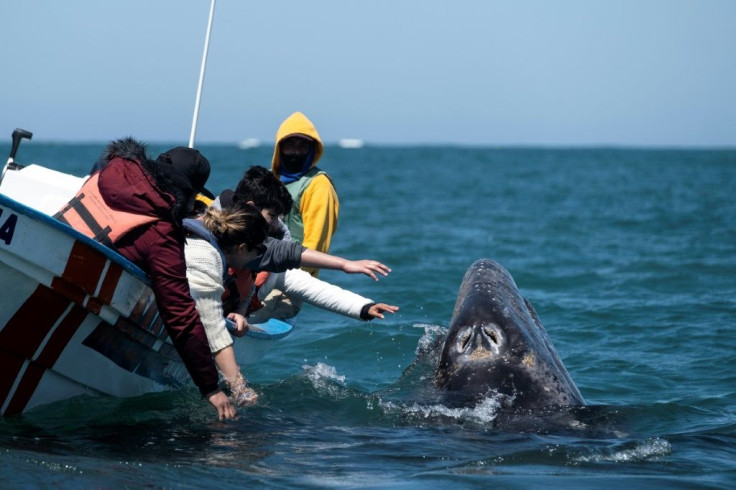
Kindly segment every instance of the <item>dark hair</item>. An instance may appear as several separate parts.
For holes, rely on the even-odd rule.
[[[280,214],[287,214],[290,210],[293,204],[293,199],[284,185],[271,171],[261,166],[252,166],[246,171],[236,187],[233,197],[233,202],[244,202],[253,201],[256,207],[262,210],[267,208],[276,210]]]
[[[171,149],[164,153],[160,154],[156,160],[156,163],[161,166],[161,170],[169,175],[172,180],[179,186],[190,192],[197,193],[201,192],[210,174],[210,165],[208,160],[196,149],[185,147],[177,147]]]
[[[203,220],[204,226],[210,230],[222,249],[226,250],[241,244],[246,244],[247,250],[252,250],[266,241],[269,225],[257,209],[251,205],[244,203],[234,203],[229,207],[219,210],[213,207],[207,208]]]
[[[171,207],[171,219],[176,226],[181,226],[182,221],[190,211],[189,206],[193,196],[201,191],[210,173],[210,165],[206,158],[196,150],[184,147],[177,147],[163,153],[154,161],[147,159],[142,162],[145,169],[153,178],[157,186],[160,190],[173,196],[175,201]]]
[[[148,173],[152,176],[158,189],[174,197],[174,202],[170,210],[170,218],[176,226],[180,226],[183,219],[187,217],[188,209],[187,207],[192,193],[188,192],[177,185],[166,173],[162,171],[159,165],[155,161],[149,160],[143,161],[143,166]]]

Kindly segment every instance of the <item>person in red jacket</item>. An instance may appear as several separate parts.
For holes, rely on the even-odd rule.
[[[79,192],[55,217],[97,240],[113,248],[148,274],[162,320],[173,343],[200,392],[217,411],[220,420],[234,418],[235,410],[229,398],[219,389],[218,376],[204,329],[189,290],[184,252],[185,236],[181,222],[192,210],[195,197],[202,190],[210,172],[209,161],[196,150],[184,147],[177,147],[162,153],[154,162],[148,157],[144,145],[131,138],[126,138],[110,143],[103,154],[101,169],[90,177]]]

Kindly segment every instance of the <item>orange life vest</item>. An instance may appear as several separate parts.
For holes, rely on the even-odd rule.
[[[263,307],[263,303],[258,299],[258,292],[268,278],[270,272],[262,271],[257,273],[254,280],[255,290],[250,302],[249,313],[253,312]]]
[[[258,290],[265,282],[270,272],[262,271],[256,274],[247,269],[238,269],[228,268],[228,273],[229,279],[226,284],[222,298],[226,313],[234,311],[241,302],[248,300],[247,315],[263,307],[263,305],[258,298]]]
[[[53,217],[69,225],[78,231],[108,246],[112,246],[121,237],[135,228],[158,220],[159,218],[112,209],[104,201],[99,191],[98,181],[99,173],[95,173],[85,182],[76,196],[72,199],[58,212]]]

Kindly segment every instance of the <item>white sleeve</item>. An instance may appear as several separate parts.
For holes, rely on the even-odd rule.
[[[232,338],[226,328],[222,303],[222,296],[224,289],[222,278],[223,265],[219,252],[210,244],[206,240],[188,237],[185,248],[185,254],[190,292],[195,303],[206,332],[211,352],[216,352],[233,344]]]
[[[282,291],[284,290],[284,272],[277,273],[269,272],[266,280],[261,286],[258,290],[258,299],[262,300],[266,299],[266,298],[273,289],[278,289]]]
[[[283,290],[287,295],[297,297],[303,301],[326,310],[354,318],[359,319],[361,310],[364,306],[373,301],[357,294],[321,280],[300,269],[290,269],[284,272]]]

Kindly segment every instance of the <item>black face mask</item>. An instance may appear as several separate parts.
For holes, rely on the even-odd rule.
[[[286,155],[282,152],[280,156],[280,163],[282,168],[287,172],[293,174],[299,173],[302,169],[306,161],[307,155]]]

